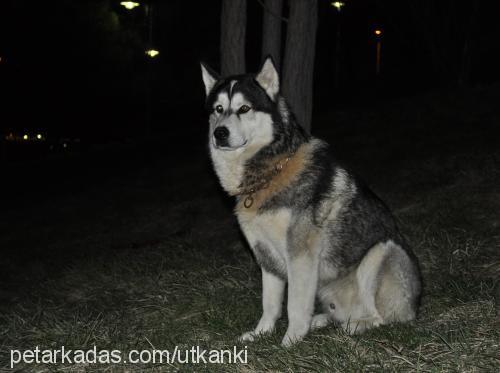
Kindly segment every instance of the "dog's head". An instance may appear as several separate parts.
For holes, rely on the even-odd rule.
[[[201,63],[202,75],[207,97],[206,103],[210,116],[210,130],[209,134],[211,150],[228,152],[235,151],[242,153],[250,149],[255,151],[273,142],[273,121],[272,114],[276,111],[279,88],[279,79],[277,71],[271,58],[267,58],[257,74],[241,75],[221,78],[205,65]]]

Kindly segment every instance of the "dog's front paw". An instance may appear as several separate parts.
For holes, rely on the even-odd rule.
[[[283,339],[281,345],[286,348],[290,347],[301,340],[304,337],[290,336],[287,334],[286,334]]]
[[[254,331],[249,331],[251,332],[247,332],[241,335],[238,340],[241,342],[253,342],[256,338],[257,336]]]
[[[282,346],[285,347],[289,347],[302,340],[306,334],[307,333],[304,333],[293,331],[288,330],[285,335],[282,341]]]

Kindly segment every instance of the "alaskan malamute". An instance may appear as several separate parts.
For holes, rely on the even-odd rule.
[[[211,70],[202,64],[202,76],[206,91],[206,105],[210,114],[209,147],[215,170],[225,191],[236,198],[236,214],[242,230],[262,270],[263,314],[255,329],[242,335],[241,340],[249,341],[262,334],[273,330],[276,320],[281,316],[285,287],[288,282],[287,312],[289,322],[282,344],[289,345],[302,339],[310,329],[324,326],[333,321],[350,333],[358,333],[372,327],[393,322],[404,322],[415,318],[421,289],[420,274],[416,257],[406,245],[389,210],[366,186],[331,157],[329,144],[313,137],[298,124],[280,93],[279,77],[272,60],[267,58],[259,73],[220,78]],[[322,312],[313,316],[316,298],[322,306]]]

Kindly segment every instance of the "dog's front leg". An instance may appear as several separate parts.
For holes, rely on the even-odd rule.
[[[309,331],[314,310],[314,302],[317,288],[318,274],[318,261],[311,252],[300,253],[297,257],[290,258],[287,266],[288,278],[288,303],[287,307],[289,323],[287,331],[282,341],[282,345],[289,346],[296,342],[301,340]]]
[[[261,318],[254,331],[244,333],[239,339],[243,341],[253,341],[258,335],[272,331],[277,320],[281,316],[285,282],[271,273],[268,272],[262,267],[262,301],[263,313]]]

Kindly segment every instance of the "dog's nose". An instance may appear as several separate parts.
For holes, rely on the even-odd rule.
[[[217,127],[214,131],[214,136],[216,139],[221,141],[227,139],[229,136],[229,130],[224,126],[220,126],[222,127]]]

